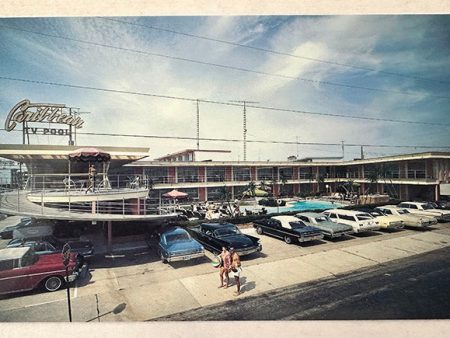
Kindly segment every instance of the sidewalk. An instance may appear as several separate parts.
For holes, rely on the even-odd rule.
[[[182,276],[169,280],[157,280],[140,286],[123,288],[115,287],[111,280],[111,291],[78,297],[72,292],[72,301],[74,321],[138,321],[147,320],[209,305],[250,296],[254,296],[267,291],[324,278],[334,278],[344,273],[431,251],[450,246],[450,227],[445,227],[431,232],[419,232],[403,237],[386,239],[308,254],[302,256],[257,264],[243,267],[242,288],[243,294],[238,297],[232,296],[236,286],[225,289],[218,289],[218,271],[212,268],[211,272],[186,277]],[[65,298],[47,304],[43,293],[42,303],[28,308],[8,308],[8,298],[0,303],[0,321],[67,321],[67,306]],[[121,306],[123,311],[116,313],[112,310]]]

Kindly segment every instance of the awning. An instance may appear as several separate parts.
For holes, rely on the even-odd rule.
[[[110,161],[111,157],[110,154],[100,150],[96,148],[80,148],[69,154],[69,158],[71,161],[92,162],[105,162]]]

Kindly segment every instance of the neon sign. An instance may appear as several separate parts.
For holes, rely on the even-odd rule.
[[[16,104],[11,110],[8,115],[5,122],[5,131],[13,131],[18,123],[50,123],[65,124],[77,129],[82,128],[85,121],[78,116],[71,114],[71,112],[67,113],[62,110],[67,107],[63,104],[30,103],[30,101],[25,99]]]

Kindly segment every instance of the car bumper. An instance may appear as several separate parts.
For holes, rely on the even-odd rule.
[[[257,247],[256,247],[249,249],[243,249],[237,250],[239,249],[234,250],[238,253],[239,256],[243,256],[248,255],[253,253],[262,251],[262,246],[260,245]]]
[[[309,236],[304,237],[304,236],[299,237],[298,240],[300,242],[306,242],[315,240],[319,240],[323,239],[324,235],[322,234],[319,235]]]
[[[167,261],[169,262],[184,261],[197,258],[202,257],[205,255],[204,251],[202,252],[185,255],[171,256],[166,258]]]
[[[360,233],[370,231],[376,231],[380,229],[381,228],[377,225],[375,226],[367,226],[358,228],[358,230],[354,232],[356,233]]]
[[[330,238],[337,238],[354,233],[353,230],[348,230],[350,231],[345,231],[330,233],[325,234],[325,237]]]
[[[382,226],[382,228],[390,230],[396,229],[400,229],[404,228],[404,224],[399,222],[400,223],[391,223],[385,226]]]

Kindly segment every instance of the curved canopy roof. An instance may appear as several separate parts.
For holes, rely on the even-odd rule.
[[[80,148],[69,154],[69,158],[71,161],[92,162],[105,162],[110,161],[111,157],[109,153],[103,151],[96,148],[91,147],[87,147],[85,148]]]

